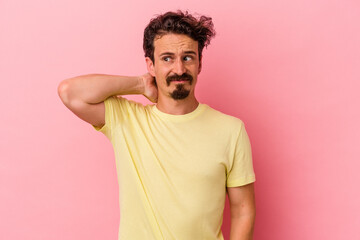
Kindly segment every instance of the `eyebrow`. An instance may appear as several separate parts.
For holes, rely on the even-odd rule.
[[[185,51],[186,54],[192,54],[196,55],[196,52],[194,51]]]
[[[174,53],[170,52],[163,52],[165,53],[161,53],[160,56],[160,57],[164,55],[172,55],[170,56],[176,55]],[[191,54],[196,55],[196,52],[194,51],[189,50],[191,51],[186,51],[183,53],[187,54]]]

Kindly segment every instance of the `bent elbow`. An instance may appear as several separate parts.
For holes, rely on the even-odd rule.
[[[68,80],[63,80],[58,86],[57,91],[60,98],[65,105],[68,103],[69,103],[69,90],[70,88]]]

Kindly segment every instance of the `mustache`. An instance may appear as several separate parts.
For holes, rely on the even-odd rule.
[[[184,73],[181,75],[175,74],[175,75],[167,77],[166,80],[169,85],[171,81],[187,80],[191,82],[190,83],[192,82],[193,78],[190,74],[186,73]]]

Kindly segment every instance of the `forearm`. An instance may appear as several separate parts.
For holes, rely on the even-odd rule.
[[[253,216],[247,216],[235,217],[231,218],[230,240],[252,240],[253,238],[254,223],[255,219],[255,215],[251,215]]]
[[[114,75],[98,74],[90,74],[86,75],[83,75],[67,79],[62,81],[59,86],[59,90],[61,89],[66,92],[66,97],[68,101],[75,99],[91,104],[95,104],[103,101],[107,98],[114,95],[137,94],[142,94],[144,91],[144,85],[141,77],[131,77]]]

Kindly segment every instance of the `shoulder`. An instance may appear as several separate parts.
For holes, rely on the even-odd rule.
[[[145,106],[141,103],[127,98],[121,95],[117,95],[119,96],[112,96],[108,98],[104,101],[107,114],[114,114],[117,116],[125,116],[128,118],[139,118],[143,116],[146,116],[150,114],[151,106],[152,105],[145,105]]]
[[[227,114],[219,110],[213,108],[209,106],[207,106],[207,110],[205,115],[204,113],[204,117],[203,121],[208,123],[210,127],[215,129],[218,133],[219,134],[223,134],[227,136],[231,136],[231,138],[236,138],[242,131],[245,127],[243,120],[235,116]]]
[[[208,116],[221,122],[232,128],[235,127],[241,128],[244,124],[244,122],[239,118],[238,117],[227,114],[219,110],[213,108],[207,105],[208,111]]]
[[[140,111],[146,108],[148,106],[144,106],[142,103],[132,100],[128,99],[120,95],[115,95],[106,99],[107,102],[113,106],[123,108],[131,110],[140,110]]]

